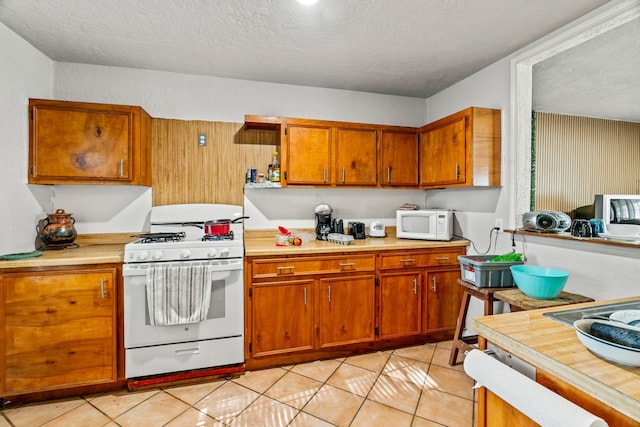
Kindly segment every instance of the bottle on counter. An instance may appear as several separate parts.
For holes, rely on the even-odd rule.
[[[271,165],[271,181],[274,182],[279,182],[281,181],[280,176],[280,165],[277,151],[274,151],[273,153]]]

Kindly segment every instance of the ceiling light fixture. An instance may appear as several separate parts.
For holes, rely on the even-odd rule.
[[[318,0],[297,0],[300,4],[307,5],[312,5],[318,2]]]

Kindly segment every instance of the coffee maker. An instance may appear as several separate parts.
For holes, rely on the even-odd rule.
[[[315,211],[315,227],[317,240],[327,240],[327,235],[332,232],[332,214],[333,210],[327,203],[323,203],[316,206]]]

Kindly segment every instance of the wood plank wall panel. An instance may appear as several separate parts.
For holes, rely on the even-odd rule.
[[[640,194],[640,123],[618,121],[541,112],[536,112],[536,164],[535,187],[535,208],[554,210],[569,213],[577,207],[593,204],[595,194]]]
[[[152,142],[153,206],[184,203],[217,203],[243,205],[243,191],[247,168],[256,168],[261,172],[265,173],[273,151],[278,149],[278,132],[261,130],[243,130],[243,123],[188,121],[169,119],[153,119],[152,128]],[[207,145],[203,147],[198,146],[198,136],[201,132],[207,134]]]

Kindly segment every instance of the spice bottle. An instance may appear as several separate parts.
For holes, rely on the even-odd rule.
[[[271,165],[271,181],[274,182],[280,182],[280,165],[277,151],[274,151],[273,153]]]

